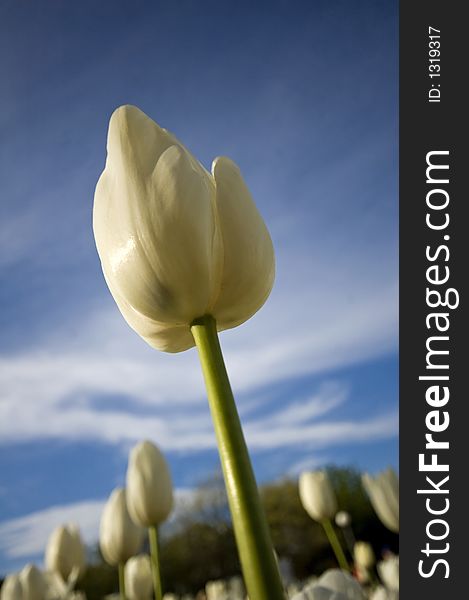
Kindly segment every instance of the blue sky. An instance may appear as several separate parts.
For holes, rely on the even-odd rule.
[[[104,164],[107,126],[111,112],[120,104],[133,103],[177,136],[207,167],[216,155],[228,155],[238,163],[271,232],[276,250],[277,280],[266,306],[246,324],[220,336],[258,479],[263,482],[334,462],[374,472],[398,462],[397,315],[397,143],[398,139],[397,2],[388,1],[162,2],[87,1],[73,2],[7,0],[0,5],[0,173],[1,189],[0,212],[0,574],[20,567],[30,559],[41,564],[44,544],[51,529],[64,521],[78,521],[87,542],[95,542],[101,505],[114,486],[123,484],[129,447],[144,437],[154,440],[167,454],[177,491],[181,497],[219,467],[204,389],[195,351],[170,356],[151,349],[124,323],[103,280],[90,226],[94,188]]]

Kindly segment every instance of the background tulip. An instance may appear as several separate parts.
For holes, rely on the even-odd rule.
[[[337,513],[337,502],[335,494],[329,479],[325,471],[317,471],[313,472],[304,472],[300,475],[299,484],[299,493],[302,504],[309,516],[322,524],[338,562],[339,566],[343,569],[348,570],[348,563],[331,521],[331,518]]]
[[[134,522],[142,526],[147,527],[160,524],[168,518],[173,506],[173,492],[171,478],[168,466],[164,457],[157,447],[149,441],[145,441],[136,445],[130,452],[126,480],[126,496],[129,513]]]
[[[300,498],[303,506],[311,518],[319,522],[325,519],[330,519],[337,513],[337,502],[335,494],[327,474],[325,471],[317,471],[313,472],[304,472],[300,475],[299,484],[299,488]]]
[[[375,555],[373,549],[369,543],[361,541],[357,541],[354,546],[354,561],[356,565],[360,568],[367,570],[371,570],[375,564],[376,560]]]
[[[344,528],[349,527],[351,524],[351,518],[350,514],[346,511],[338,511],[335,516],[335,521],[337,526]]]
[[[138,524],[149,528],[149,534],[153,580],[156,598],[158,600],[162,597],[162,588],[160,571],[157,527],[170,515],[173,504],[172,482],[167,464],[162,454],[156,446],[148,441],[144,441],[133,448],[130,453],[126,480],[127,486],[127,502],[131,518]]]
[[[399,591],[399,556],[395,556],[393,555],[379,562],[377,566],[377,570],[380,578],[383,583],[387,589],[392,590]]]
[[[51,535],[46,546],[45,559],[46,568],[59,574],[65,582],[69,581],[72,577],[76,580],[83,574],[85,567],[85,549],[80,534],[79,529],[73,525],[57,527]]]
[[[363,485],[369,497],[375,511],[381,521],[387,528],[396,533],[399,533],[399,481],[397,476],[393,469],[390,468],[373,477],[368,474],[363,474],[362,479]]]
[[[330,569],[322,574],[319,579],[307,585],[304,589],[294,596],[292,600],[365,600],[366,598],[363,590],[356,580],[348,573],[339,569]]]
[[[125,565],[125,574],[126,594],[129,600],[148,600],[152,598],[153,587],[152,578],[150,558],[148,555],[139,555],[130,558]]]
[[[394,590],[390,590],[382,586],[378,586],[373,592],[369,600],[399,600],[399,592]]]
[[[19,575],[15,574],[12,574],[7,576],[3,582],[0,592],[0,600],[23,600],[22,587],[20,580]]]
[[[20,573],[19,577],[22,589],[22,600],[45,600],[47,591],[47,586],[43,574],[33,565],[26,565]]]
[[[205,594],[207,600],[229,600],[229,594],[226,583],[221,580],[214,580],[206,583],[205,588]]]
[[[135,524],[130,517],[127,507],[125,490],[121,488],[116,488],[111,494],[105,506],[101,517],[99,537],[100,548],[104,558],[108,564],[115,566],[125,562],[132,556],[138,553],[142,545],[144,532],[142,528]]]
[[[273,286],[275,268],[273,246],[267,229],[251,197],[238,168],[229,158],[219,158],[214,161],[210,175],[182,144],[134,106],[122,106],[112,114],[109,126],[106,165],[96,187],[93,218],[94,235],[105,278],[120,310],[130,326],[155,348],[171,352],[181,351],[195,345],[189,326],[197,318],[209,313],[216,319],[218,331],[239,325],[251,317],[265,302]]]

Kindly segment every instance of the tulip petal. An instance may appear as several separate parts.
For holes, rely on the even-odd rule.
[[[390,530],[396,533],[399,533],[399,481],[397,476],[392,469],[388,469],[374,477],[365,473],[362,477],[363,485],[369,497],[375,511],[383,524]]]
[[[194,339],[190,331],[190,327],[186,325],[173,326],[158,322],[146,317],[134,309],[130,305],[114,288],[110,280],[105,276],[107,284],[121,313],[129,326],[151,346],[156,349],[171,353],[175,353],[187,350],[195,345]]]
[[[205,314],[219,281],[222,250],[215,224],[214,187],[212,179],[198,162],[180,145],[174,145],[174,138],[135,107],[124,107],[111,118],[108,141],[108,161],[96,188],[93,221],[96,241],[106,279],[113,282],[113,287],[133,309],[150,319],[170,325],[190,324],[195,318]]]
[[[269,295],[273,285],[275,274],[275,262],[273,246],[268,230],[254,203],[247,187],[236,164],[225,156],[215,160],[212,166],[212,173],[215,180],[217,208],[224,249],[223,270],[219,292],[212,311],[219,330],[235,327],[250,318],[264,303]]]

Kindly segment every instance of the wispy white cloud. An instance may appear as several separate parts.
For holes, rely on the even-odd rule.
[[[96,439],[115,442],[155,436],[166,449],[212,448],[214,441],[205,399],[205,392],[195,350],[178,355],[169,355],[153,351],[128,329],[115,309],[88,316],[73,339],[65,327],[30,350],[0,358],[0,385],[4,393],[0,409],[0,431],[3,442],[58,437],[69,439]],[[344,440],[372,439],[373,435],[390,436],[393,428],[387,416],[359,428],[352,422],[331,422],[328,426],[311,424],[314,419],[331,411],[346,399],[347,390],[324,387],[311,399],[287,397],[278,413],[271,411],[268,389],[278,383],[285,383],[297,377],[326,374],[334,370],[383,355],[393,350],[396,332],[394,294],[387,289],[365,290],[360,302],[345,302],[333,295],[328,303],[319,302],[317,311],[304,309],[310,306],[310,286],[306,286],[302,299],[292,298],[292,306],[282,318],[283,294],[279,295],[247,325],[223,334],[222,339],[228,367],[251,445],[262,447],[307,443],[312,436],[323,444]],[[265,401],[264,416],[258,421],[249,416],[251,402]],[[102,399],[124,396],[130,398],[128,409],[113,408],[112,401],[104,403]]]
[[[42,555],[48,538],[54,528],[67,523],[75,523],[79,525],[82,536],[86,543],[92,544],[97,541],[99,522],[105,499],[90,500],[73,504],[53,506],[36,512],[0,523],[0,552],[9,558],[23,558]]]
[[[98,542],[99,524],[103,508],[107,498],[102,499],[93,499],[62,505],[57,505],[12,519],[0,522],[0,554],[7,559],[17,559],[42,561],[46,544],[51,532],[57,527],[69,523],[78,525],[82,538],[86,545],[93,546]],[[175,492],[175,507],[168,523],[174,522],[187,507],[193,496],[194,490],[190,488],[177,488]]]

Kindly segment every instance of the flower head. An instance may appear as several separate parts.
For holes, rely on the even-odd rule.
[[[20,597],[24,600],[45,600],[47,591],[47,585],[43,574],[36,566],[29,564],[22,569],[19,575],[19,579],[21,584],[22,596]]]
[[[130,518],[127,507],[125,490],[121,488],[115,488],[111,494],[105,506],[101,517],[99,537],[100,548],[104,558],[108,564],[113,566],[124,563],[132,556],[138,553],[143,543],[144,530],[135,524]]]
[[[93,218],[94,234],[105,278],[119,308],[129,325],[153,347],[170,352],[182,351],[194,345],[189,325],[197,318],[210,314],[216,319],[218,330],[232,328],[246,321],[263,305],[271,290],[274,279],[274,253],[269,233],[254,203],[237,166],[228,158],[218,158],[213,162],[211,175],[173,135],[159,126],[136,107],[122,105],[111,117],[108,136],[106,165],[96,187]]]
[[[387,589],[395,591],[399,591],[399,556],[392,555],[379,562],[377,566],[378,573],[381,580]]]
[[[18,574],[9,574],[4,580],[0,592],[0,596],[1,600],[23,600],[23,595],[21,582]]]
[[[394,470],[390,468],[378,474],[375,478],[366,473],[362,477],[362,483],[369,497],[375,511],[382,523],[390,530],[396,533],[399,533],[399,480]]]
[[[126,481],[127,491],[127,502],[129,513],[134,522],[142,526],[147,527],[158,525],[167,519],[173,507],[173,494],[171,478],[165,458],[156,446],[147,440],[136,445],[130,452]]]
[[[127,562],[125,566],[125,578],[126,594],[129,600],[150,600],[153,596],[153,586],[150,559],[148,555],[141,555],[131,557]]]
[[[365,600],[366,597],[359,583],[348,573],[339,569],[329,569],[323,573],[319,579],[309,584],[300,592],[293,597],[293,600]]]
[[[326,519],[330,519],[337,513],[337,502],[335,494],[327,474],[325,471],[317,471],[313,472],[304,472],[300,475],[299,486],[300,499],[304,508],[311,518],[317,521],[322,521]]]
[[[345,528],[350,526],[351,522],[351,514],[346,511],[341,510],[336,513],[335,518],[335,522],[338,527]]]
[[[85,565],[85,549],[80,534],[79,529],[73,525],[59,527],[54,530],[49,539],[47,544],[45,556],[45,563],[48,570],[58,573],[65,583],[72,577],[77,578],[84,573]]]
[[[372,569],[376,561],[375,555],[372,547],[369,543],[361,541],[357,541],[354,546],[353,551],[355,564],[360,568],[366,570]]]

